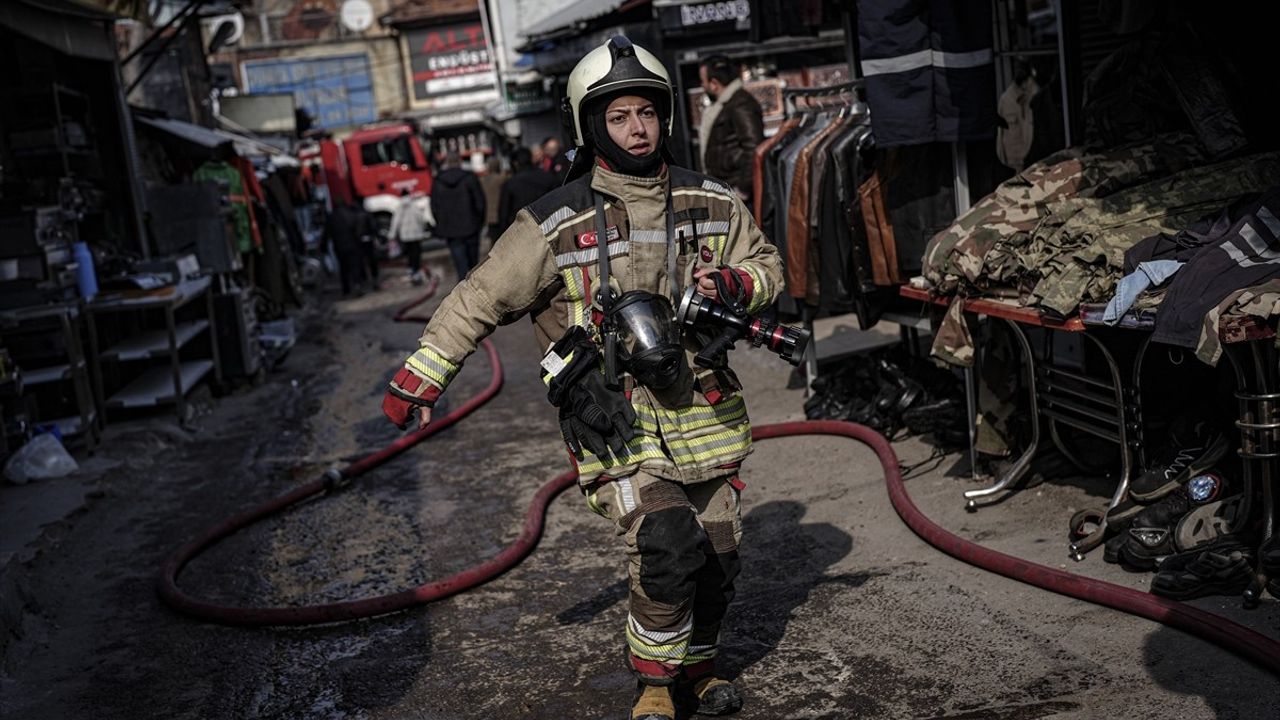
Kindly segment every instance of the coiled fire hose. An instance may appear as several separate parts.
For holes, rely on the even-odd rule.
[[[176,582],[181,571],[193,558],[223,538],[314,495],[349,482],[457,422],[492,399],[501,389],[504,373],[495,347],[487,340],[482,343],[491,367],[491,381],[482,391],[445,416],[434,419],[428,427],[403,436],[386,447],[326,476],[214,525],[172,553],[162,567],[157,589],[161,600],[175,610],[206,621],[243,626],[275,626],[332,623],[390,613],[438,600],[483,584],[518,564],[535,546],[541,534],[546,510],[558,494],[576,483],[573,470],[557,476],[537,491],[526,513],[523,528],[516,540],[495,557],[452,576],[388,595],[322,605],[266,608],[226,606],[202,601],[183,592]],[[873,450],[881,463],[891,503],[904,522],[926,542],[963,562],[1058,593],[1140,616],[1190,633],[1246,658],[1280,677],[1280,642],[1218,615],[1145,592],[1047,567],[989,549],[951,534],[922,514],[906,493],[897,456],[885,437],[860,424],[838,421],[801,421],[759,426],[753,430],[753,440],[825,434],[857,440]],[[407,315],[410,310],[432,298],[439,284],[436,277],[422,296],[397,310],[396,321],[426,322],[427,318]]]

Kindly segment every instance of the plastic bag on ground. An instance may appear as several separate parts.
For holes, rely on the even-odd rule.
[[[46,433],[34,437],[14,453],[6,463],[3,472],[4,476],[15,484],[24,484],[30,480],[61,477],[78,470],[78,465],[55,435]]]

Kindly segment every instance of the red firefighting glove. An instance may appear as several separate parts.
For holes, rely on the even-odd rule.
[[[433,407],[440,394],[440,390],[407,367],[402,367],[390,382],[382,403],[382,411],[401,431],[407,428],[420,407]]]
[[[736,314],[745,315],[745,306],[749,303],[754,291],[754,283],[749,273],[742,269],[724,266],[715,269],[707,268],[696,270],[695,277],[698,281],[698,292],[725,305]]]

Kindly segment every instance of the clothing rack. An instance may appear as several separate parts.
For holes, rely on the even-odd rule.
[[[854,103],[862,100],[860,92],[864,84],[861,78],[847,82],[828,86],[812,87],[783,88],[782,92],[785,110],[788,117],[793,116],[799,112],[833,108]],[[803,98],[805,103],[804,107],[798,107],[796,100]],[[840,99],[839,103],[827,102],[832,98]],[[846,95],[852,96],[850,101],[843,100]]]

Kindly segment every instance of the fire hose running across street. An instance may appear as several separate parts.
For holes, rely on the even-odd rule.
[[[238,531],[303,501],[355,481],[364,473],[401,455],[427,438],[455,424],[494,398],[503,386],[503,370],[497,351],[488,340],[483,344],[492,373],[488,386],[450,413],[343,468],[329,471],[323,478],[301,486],[266,503],[214,524],[168,556],[158,579],[158,593],[163,602],[179,612],[205,621],[238,626],[294,626],[339,622],[393,613],[457,594],[486,583],[515,566],[534,549],[541,534],[546,509],[561,492],[575,484],[576,472],[567,471],[547,482],[534,496],[518,538],[498,555],[454,575],[388,595],[313,606],[263,608],[216,605],[188,595],[177,583],[183,568],[199,554]],[[897,456],[884,436],[851,422],[807,421],[781,423],[756,427],[752,435],[755,440],[823,435],[850,438],[874,450],[882,467],[890,500],[902,520],[927,543],[964,562],[1047,590],[1140,616],[1188,632],[1246,658],[1280,677],[1280,643],[1218,615],[1150,594],[1030,562],[983,547],[950,533],[922,514],[906,492]],[[409,315],[410,310],[431,298],[437,288],[435,283],[420,297],[397,311],[396,321],[423,322],[426,318]]]

